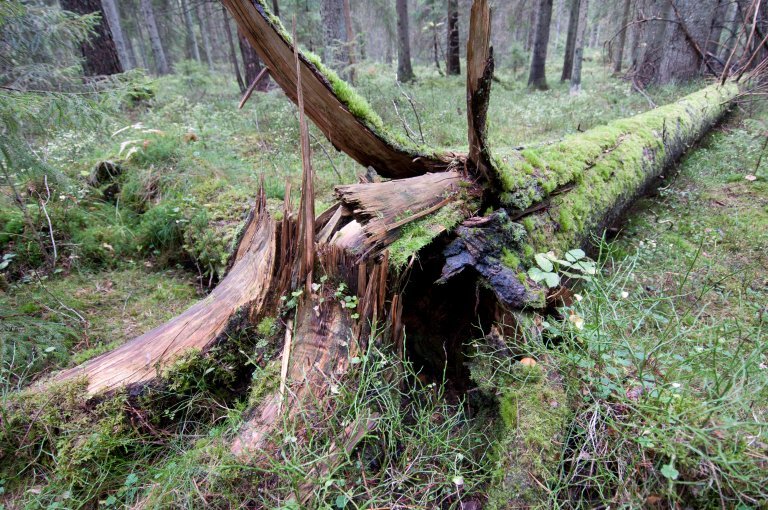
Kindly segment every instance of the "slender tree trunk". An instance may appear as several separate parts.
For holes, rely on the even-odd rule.
[[[195,35],[194,27],[191,9],[188,0],[181,0],[181,8],[185,26],[185,34],[187,53],[188,56],[198,62],[201,62],[199,47]]]
[[[278,0],[272,0],[272,6],[273,14],[277,17],[281,16],[280,15],[280,11],[279,7]]]
[[[622,20],[617,42],[616,51],[614,58],[614,64],[613,71],[617,74],[621,73],[622,67],[624,50],[626,41],[631,9],[631,0],[624,0],[624,6]]]
[[[135,66],[134,61],[131,57],[129,39],[124,36],[118,7],[114,0],[102,0],[102,5],[107,21],[109,25],[119,58],[123,69],[127,70],[131,69]]]
[[[142,15],[147,28],[154,58],[156,71],[160,75],[164,75],[169,74],[170,70],[158,29],[151,0],[140,0],[140,6]]]
[[[238,30],[238,37],[242,60],[245,71],[245,82],[246,86],[250,86],[256,78],[261,70],[262,66],[257,53],[252,47],[247,38]],[[256,89],[264,92],[267,88],[268,84],[267,80],[261,79]]]
[[[61,0],[60,4],[62,9],[82,15],[96,13],[101,17],[99,21],[94,27],[94,34],[86,41],[81,44],[81,51],[84,58],[82,66],[85,76],[99,76],[117,74],[123,71],[113,35],[99,0]]]
[[[528,86],[534,89],[545,90],[548,88],[546,80],[545,69],[546,60],[550,31],[553,0],[540,0],[538,9],[539,13],[536,25],[536,33],[534,42]]]
[[[347,38],[346,42],[350,68],[348,75],[350,83],[354,84],[355,76],[354,66],[356,62],[356,44],[355,46],[356,35],[353,30],[350,0],[343,0],[343,7],[345,27]]]
[[[139,49],[139,51],[144,69],[148,71],[150,70],[150,66],[149,55],[146,46],[146,42],[143,30],[142,31],[141,23],[137,23],[137,38]]]
[[[460,75],[460,56],[459,33],[459,25],[458,0],[448,0],[447,25],[446,65],[446,73],[449,75]]]
[[[229,20],[229,14],[223,4],[222,6],[222,12],[224,20],[224,27],[228,43],[230,60],[241,93],[245,93],[247,86],[243,80],[238,62],[233,39],[231,27]]]
[[[738,42],[738,35],[740,20],[740,6],[738,2],[733,2],[732,7],[728,10],[732,11],[728,16],[727,36],[719,54],[721,60],[726,60],[733,49]]]
[[[525,51],[530,51],[534,48],[536,34],[536,30],[540,7],[540,2],[537,0],[531,0],[531,6],[529,16],[529,20],[528,33],[526,38]]]
[[[214,68],[214,61],[212,52],[210,24],[212,20],[209,14],[208,3],[204,3],[196,8],[196,13],[200,29],[203,45],[203,50],[208,68],[212,71]]]
[[[211,3],[207,1],[203,1],[201,5],[201,10],[197,11],[200,17],[201,29],[203,25],[201,21],[205,21],[205,25],[207,29],[208,38],[208,42],[210,49],[211,60],[214,65],[218,58],[220,58],[221,54],[222,45],[219,39],[219,35],[223,32],[222,25],[219,21],[218,18],[211,9]],[[205,37],[203,37],[204,46],[205,44]]]
[[[581,87],[581,76],[585,38],[588,18],[588,0],[581,0],[577,34],[575,45],[573,71],[570,86],[570,91],[571,95],[580,93]]]
[[[398,62],[397,77],[400,82],[408,82],[414,80],[414,75],[411,64],[410,45],[408,0],[397,0],[396,6],[397,16],[398,46]]]
[[[322,0],[320,7],[321,22],[323,26],[324,62],[332,68],[338,70],[344,69],[347,65],[349,61],[349,53],[347,47],[348,37],[346,31],[343,0]]]
[[[720,42],[726,21],[726,16],[730,3],[724,0],[718,0],[718,4],[714,13],[707,38],[707,41],[704,49],[705,53],[705,59],[710,62],[715,61],[720,49]]]
[[[561,82],[571,79],[573,64],[575,42],[577,33],[579,12],[580,0],[571,0],[571,4],[564,58],[563,68],[561,76]]]

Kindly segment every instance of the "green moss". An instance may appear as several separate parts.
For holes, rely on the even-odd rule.
[[[257,333],[263,337],[267,337],[273,334],[277,325],[277,321],[275,317],[271,316],[267,316],[262,319],[258,324],[256,328]]]
[[[556,377],[543,372],[540,366],[527,367],[517,364],[515,370],[520,377],[505,388],[499,400],[499,414],[502,424],[502,431],[494,446],[494,454],[497,460],[489,495],[488,508],[495,509],[530,508],[533,504],[546,509],[547,484],[557,479],[557,471],[562,451],[566,425],[570,413],[566,404],[566,396]]]
[[[508,249],[504,248],[502,252],[502,263],[506,266],[512,269],[517,269],[520,265],[520,261],[519,257]]]
[[[524,218],[523,217],[522,223],[528,233],[530,233],[534,231],[535,227],[535,222],[533,217],[532,216],[528,216]]]
[[[559,220],[560,228],[565,231],[571,231],[574,227],[572,213],[568,210],[561,207],[559,215]]]
[[[426,246],[439,234],[454,227],[464,218],[461,208],[462,206],[456,201],[443,207],[435,213],[407,224],[402,228],[399,239],[389,246],[389,262],[395,268],[401,268],[405,266],[413,255]]]

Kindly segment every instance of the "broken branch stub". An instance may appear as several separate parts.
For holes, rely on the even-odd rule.
[[[468,158],[479,174],[487,181],[493,182],[494,176],[491,170],[492,166],[486,138],[487,118],[494,67],[493,51],[490,44],[491,30],[491,20],[490,9],[487,0],[475,0],[472,5],[470,19],[469,39],[467,45],[467,109],[469,152]]]

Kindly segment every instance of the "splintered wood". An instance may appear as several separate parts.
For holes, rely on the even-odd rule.
[[[318,285],[307,295],[303,296],[296,313],[289,349],[285,349],[289,359],[283,361],[283,366],[287,367],[279,390],[263,399],[261,403],[249,413],[250,418],[242,425],[231,447],[232,452],[244,461],[257,462],[264,456],[270,434],[280,419],[289,419],[297,414],[319,412],[323,407],[318,405],[332,388],[341,383],[350,365],[350,359],[359,354],[362,340],[368,336],[370,324],[383,317],[386,292],[387,259],[373,263],[357,264],[339,248],[330,247],[319,256],[319,264],[331,279],[345,281],[349,295],[358,297],[358,306],[354,309],[349,308],[335,294],[337,286]]]
[[[337,186],[336,193],[342,204],[356,220],[356,224],[351,223],[342,228],[336,243],[350,250],[359,252],[362,257],[379,253],[398,238],[399,229],[409,223],[434,213],[450,203],[463,200],[461,190],[468,190],[473,187],[472,183],[456,171],[452,171],[384,182]]]
[[[264,306],[269,291],[275,264],[275,224],[266,211],[266,196],[261,192],[255,210],[245,228],[230,271],[210,295],[170,321],[128,342],[77,367],[63,371],[55,377],[55,381],[64,381],[82,377],[87,377],[89,395],[124,387],[148,383],[159,376],[158,370],[173,363],[175,359],[192,349],[204,351],[226,336],[227,331],[246,322]]]

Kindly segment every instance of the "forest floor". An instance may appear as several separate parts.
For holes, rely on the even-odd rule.
[[[242,411],[258,391],[221,395],[199,373],[178,392],[190,394],[165,410],[161,419],[134,416],[129,423],[69,428],[47,414],[56,438],[47,442],[16,430],[10,411],[15,392],[50,371],[82,362],[167,320],[204,295],[223,270],[234,238],[263,176],[272,211],[279,211],[287,180],[296,194],[301,175],[296,110],[279,90],[254,95],[241,112],[236,109],[238,94],[231,83],[186,63],[174,75],[148,83],[155,95],[145,100],[103,106],[104,114],[83,129],[63,131],[36,141],[36,150],[48,166],[53,194],[48,206],[59,256],[55,271],[40,270],[42,255],[33,240],[22,237],[23,221],[10,196],[0,196],[0,255],[6,283],[0,297],[2,352],[0,454],[16,447],[18,461],[0,468],[0,507],[156,506],[201,507],[214,502],[292,508],[287,496],[326,453],[345,417],[318,433],[315,451],[288,450],[281,462],[264,471],[234,464],[219,441],[237,427]],[[764,339],[768,312],[768,161],[759,165],[768,131],[768,108],[746,103],[711,132],[654,194],[636,203],[615,239],[597,242],[602,273],[576,289],[580,298],[545,324],[547,342],[528,340],[516,349],[540,361],[536,369],[559,374],[567,403],[561,410],[536,409],[529,392],[541,382],[514,364],[494,367],[509,374],[507,392],[517,402],[520,467],[536,463],[540,486],[512,496],[546,507],[685,505],[752,508],[768,503],[768,345]],[[381,401],[390,427],[320,484],[315,492],[316,507],[367,508],[482,502],[502,509],[505,495],[486,492],[503,475],[480,413],[475,416],[446,398],[440,386],[414,389],[401,401]],[[591,60],[584,73],[585,91],[574,99],[562,83],[543,93],[527,92],[519,78],[500,73],[490,106],[490,140],[492,147],[542,143],[650,108],[650,102]],[[359,66],[357,88],[390,125],[421,142],[461,150],[467,137],[463,78],[445,78],[423,68],[417,84],[396,86],[392,71],[375,64]],[[354,181],[362,170],[311,129],[319,212],[331,203],[333,185]],[[564,419],[564,440],[550,464],[531,461],[544,439],[523,420],[553,413]],[[85,183],[95,166],[106,159],[120,163],[119,194]],[[369,353],[357,387],[378,384],[389,359],[385,353]],[[701,86],[697,84],[647,91],[655,104],[665,104]],[[356,408],[361,394],[342,390],[338,397],[348,408]],[[263,340],[273,333],[274,324],[260,324],[252,333]],[[272,365],[258,366],[251,379],[267,378]],[[371,452],[376,444],[385,451],[385,462]],[[40,206],[31,213],[43,219]],[[153,425],[136,427],[145,418]],[[283,431],[289,446],[292,431]]]

